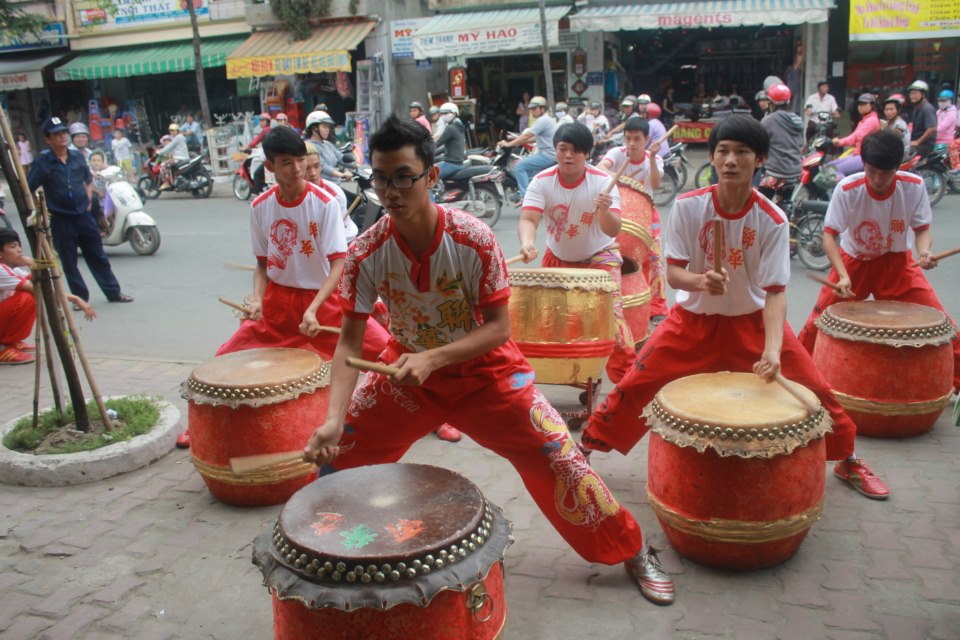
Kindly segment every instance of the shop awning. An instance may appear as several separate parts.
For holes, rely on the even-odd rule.
[[[317,73],[341,71],[351,72],[351,57],[349,52],[357,47],[375,25],[374,21],[363,20],[337,23],[315,29],[307,40],[293,41],[290,31],[279,30],[255,32],[227,60],[227,79],[310,73]]]
[[[748,26],[814,23],[827,22],[829,10],[835,8],[835,0],[711,0],[704,2],[694,2],[618,5],[586,8],[570,18],[570,31],[613,31],[622,30]]]
[[[540,19],[539,8],[444,14],[434,17],[413,34],[414,58],[419,59],[539,48],[541,44]],[[570,10],[570,6],[546,7],[547,37],[549,46],[557,46],[559,42],[559,22]]]
[[[187,40],[147,46],[110,49],[82,54],[55,70],[56,81],[127,77],[194,70],[195,66],[192,40]],[[220,67],[226,65],[227,55],[244,42],[244,37],[204,38],[201,43],[201,55],[204,68]]]
[[[64,53],[43,56],[19,57],[9,62],[0,57],[0,91],[12,91],[24,89],[38,89],[43,87],[42,70],[65,57]]]

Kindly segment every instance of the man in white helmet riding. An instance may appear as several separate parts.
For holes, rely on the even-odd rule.
[[[934,150],[937,127],[937,117],[935,108],[927,99],[929,88],[928,84],[921,80],[916,80],[908,88],[908,97],[911,108],[905,119],[912,126],[911,133],[911,144],[913,152],[925,156]]]
[[[536,119],[531,127],[523,131],[520,136],[511,141],[500,140],[497,147],[518,147],[536,140],[536,152],[519,161],[515,167],[520,199],[522,199],[530,182],[535,175],[557,163],[555,149],[553,145],[553,138],[557,128],[557,122],[547,114],[547,100],[540,96],[533,96],[528,105],[528,112]]]
[[[440,118],[446,125],[436,143],[438,150],[442,146],[443,160],[438,165],[440,172],[439,178],[442,180],[462,169],[466,158],[466,139],[465,126],[459,118],[459,109],[455,104],[448,102],[440,106]]]

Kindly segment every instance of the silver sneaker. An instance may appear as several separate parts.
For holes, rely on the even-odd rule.
[[[657,557],[655,549],[648,544],[638,555],[624,563],[625,568],[637,583],[643,596],[653,603],[660,605],[668,605],[673,603],[675,598],[675,591],[673,582],[663,569]]]

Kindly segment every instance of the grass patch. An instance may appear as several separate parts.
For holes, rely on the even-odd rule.
[[[38,428],[33,429],[32,416],[27,416],[19,420],[11,431],[4,436],[3,445],[8,449],[24,453],[45,454],[73,453],[93,450],[147,433],[157,423],[160,414],[157,399],[143,396],[131,396],[122,398],[106,400],[105,406],[117,412],[113,430],[104,430],[96,404],[92,399],[87,405],[92,430],[88,434],[75,431],[75,418],[72,406],[67,406],[62,416],[55,408],[40,413]]]

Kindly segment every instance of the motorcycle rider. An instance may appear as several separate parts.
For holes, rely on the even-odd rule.
[[[163,191],[173,188],[173,170],[179,162],[186,161],[190,159],[186,138],[180,131],[179,124],[174,122],[169,125],[169,132],[172,138],[170,142],[157,151],[157,155],[169,155],[172,157],[161,164],[161,177],[162,183],[158,190]]]
[[[259,121],[260,131],[250,142],[246,147],[240,149],[241,152],[249,154],[260,145],[263,139],[270,129],[271,125],[271,118],[269,113],[264,112],[259,115]],[[251,191],[254,195],[262,192],[265,186],[265,170],[261,159],[256,168],[251,171],[248,170],[253,166],[253,156],[246,159],[248,171],[253,181]]]
[[[904,139],[904,159],[909,158],[911,152],[910,135],[910,131],[908,125],[900,115],[902,109],[905,103],[905,98],[900,94],[896,93],[891,95],[883,102],[883,119],[881,122],[881,128],[886,129],[890,129],[894,131]]]
[[[755,106],[753,109],[753,116],[758,120],[762,120],[770,111],[770,101],[765,91],[761,90],[755,94]]]
[[[76,122],[70,125],[69,130],[71,141],[67,148],[78,151],[83,155],[85,161],[89,161],[89,158],[92,151],[88,146],[89,142],[89,129],[83,122]]]
[[[937,116],[936,111],[926,98],[930,88],[927,83],[921,80],[916,80],[908,88],[908,95],[911,105],[911,110],[905,119],[912,126],[911,133],[911,144],[914,153],[925,156],[934,150],[937,127]]]
[[[610,127],[608,119],[602,112],[602,106],[600,102],[592,102],[586,110],[578,116],[577,121],[586,126],[590,130],[593,135],[595,140],[602,139],[606,134]]]
[[[661,107],[653,102],[644,105],[640,116],[647,118],[649,125],[649,132],[647,148],[651,148],[654,142],[662,139],[667,134],[667,129],[660,119],[662,112]],[[666,158],[670,151],[670,143],[660,144],[657,154],[661,159]]]
[[[848,136],[844,138],[833,138],[832,143],[837,146],[848,146],[855,145],[854,154],[833,161],[829,163],[837,172],[841,178],[863,170],[863,161],[860,155],[860,149],[864,138],[869,134],[881,129],[876,109],[877,99],[872,93],[863,93],[858,97],[857,108],[861,117],[854,131]]]
[[[523,146],[531,141],[536,140],[536,151],[519,161],[515,167],[519,196],[522,200],[530,182],[538,173],[558,163],[557,162],[553,139],[558,127],[556,121],[547,114],[547,100],[541,96],[533,96],[528,105],[528,111],[535,119],[533,125],[512,141],[498,141],[498,148]]]
[[[835,120],[840,118],[840,114],[839,107],[834,96],[829,93],[829,85],[828,80],[824,79],[817,82],[817,92],[808,96],[805,102],[804,115],[806,122],[806,140],[809,144],[810,139],[815,135],[816,130],[816,126],[813,119],[817,113],[824,112],[828,112]]]
[[[409,112],[410,118],[417,122],[426,128],[428,132],[432,132],[429,120],[425,117],[424,112],[423,104],[418,101],[412,101],[409,106]]]
[[[440,118],[446,125],[436,142],[437,147],[443,147],[443,160],[437,164],[440,170],[439,178],[442,180],[461,170],[466,159],[466,137],[464,124],[459,118],[459,108],[451,102],[446,102],[439,108]]]
[[[574,119],[569,113],[569,105],[565,102],[557,102],[554,109],[555,117],[558,126],[569,123],[574,123]]]
[[[784,84],[775,84],[765,92],[776,109],[761,120],[761,124],[770,136],[769,153],[765,163],[765,175],[760,184],[759,191],[770,199],[775,194],[778,183],[787,180],[795,180],[800,178],[802,172],[803,120],[790,109],[791,99],[791,90]]]
[[[952,144],[956,136],[957,120],[957,109],[954,103],[955,94],[952,90],[946,89],[940,92],[938,96],[937,125],[936,144],[936,148],[940,149]]]
[[[343,180],[352,180],[353,174],[348,170],[340,170],[339,167],[343,159],[343,154],[328,138],[335,123],[328,113],[318,110],[310,113],[305,120],[305,142],[316,148],[320,159],[322,178],[335,184]],[[347,199],[347,208],[351,206],[356,198],[356,194],[344,192]]]

